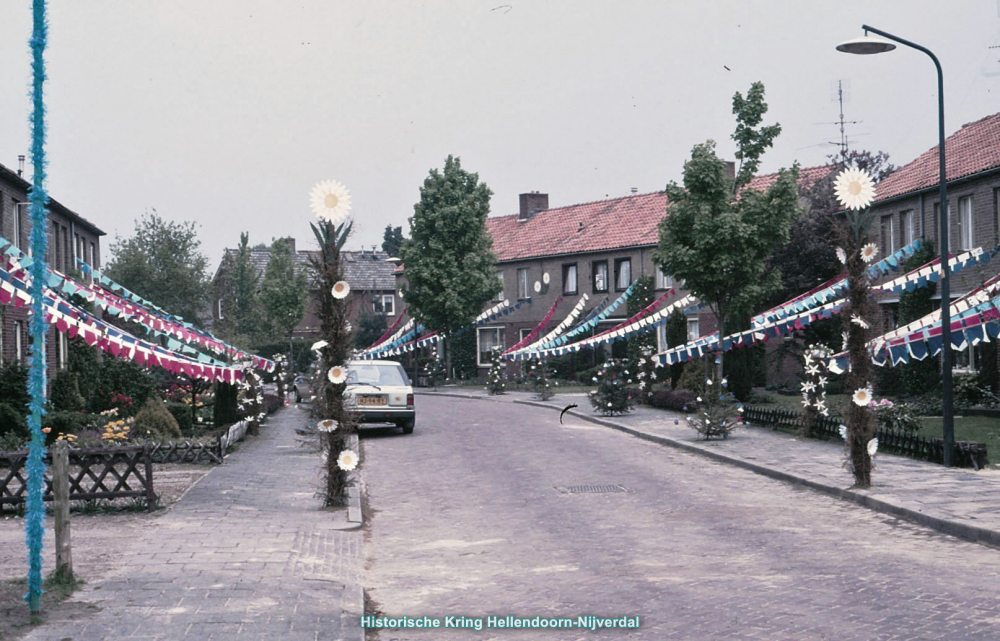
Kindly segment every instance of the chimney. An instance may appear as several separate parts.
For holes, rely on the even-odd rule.
[[[18,169],[17,174],[19,177],[23,175],[24,169],[25,159],[25,155],[21,154],[22,155],[18,155]]]
[[[289,248],[291,253],[294,255],[296,252],[296,242],[294,237],[286,237],[284,240],[286,244]]]
[[[734,161],[725,161],[725,174],[726,178],[730,181],[734,181],[736,177],[736,166]]]
[[[519,222],[528,221],[536,212],[547,210],[549,206],[548,194],[539,193],[536,190],[528,193],[523,193],[519,195],[519,202],[520,206],[518,220]]]

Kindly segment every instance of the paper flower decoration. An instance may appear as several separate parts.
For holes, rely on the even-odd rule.
[[[857,405],[863,407],[867,406],[873,399],[872,389],[869,387],[865,388],[861,388],[856,390],[852,396],[852,401]]]
[[[334,224],[338,224],[348,216],[351,206],[351,200],[350,193],[344,185],[334,180],[328,180],[317,184],[310,193],[311,207],[315,215]]]
[[[534,291],[538,294],[541,290],[542,286],[541,282],[537,281],[535,281],[534,286]]]
[[[337,384],[343,383],[347,377],[347,372],[345,368],[341,366],[333,366],[328,372],[328,378],[332,383]]]
[[[345,471],[353,471],[357,466],[359,459],[358,454],[351,450],[344,450],[338,455],[337,464],[339,468]]]
[[[710,378],[706,378],[706,385],[708,386],[712,386],[713,384],[712,380]]]
[[[321,340],[314,343],[311,348],[312,351],[318,351],[325,347],[329,344],[326,340]]]
[[[321,432],[327,433],[331,433],[337,429],[337,422],[331,419],[321,420],[317,425],[317,430]]]
[[[835,180],[834,185],[835,194],[842,205],[850,209],[859,210],[869,206],[875,195],[875,187],[873,179],[867,171],[856,168],[848,168],[839,173]]]
[[[870,324],[861,317],[856,314],[852,314],[851,319],[851,323],[861,327],[864,329],[870,329]]]
[[[847,256],[845,250],[840,247],[836,247],[836,255],[838,259],[842,264],[846,264]]]
[[[867,451],[870,457],[875,456],[878,448],[878,438],[873,438],[868,442],[867,447]]]
[[[544,272],[542,278],[542,282],[546,285],[550,283],[550,276],[548,272]]]
[[[861,250],[861,257],[864,262],[867,263],[871,262],[874,259],[878,252],[877,246],[874,243],[870,243],[863,246]]]
[[[350,290],[350,285],[345,281],[337,281],[333,286],[331,292],[334,298],[339,299],[343,299],[349,294]]]
[[[846,441],[847,439],[847,426],[842,424],[840,425],[839,426],[839,433],[841,438]]]
[[[818,366],[814,364],[815,365],[811,365],[805,369],[805,373],[808,375],[817,375],[819,374],[819,370]]]
[[[804,392],[811,392],[815,390],[816,386],[813,382],[806,381],[802,383],[801,387]]]

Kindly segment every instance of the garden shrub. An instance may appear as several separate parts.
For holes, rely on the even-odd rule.
[[[28,414],[28,406],[30,399],[27,388],[28,370],[25,366],[15,363],[0,369],[0,399],[20,414],[25,419]]]
[[[906,400],[906,403],[915,415],[920,416],[941,416],[943,412],[942,400],[939,395],[927,395]]]
[[[278,395],[271,393],[265,393],[263,396],[263,406],[267,414],[272,414],[282,407],[282,401]]]
[[[142,437],[163,438],[177,438],[181,437],[180,429],[177,421],[168,409],[165,403],[155,396],[147,397],[145,404],[140,411],[136,414],[133,429],[135,434]]]
[[[898,430],[902,430],[915,433],[921,429],[922,424],[912,406],[902,403],[895,403],[884,399],[875,406],[877,419],[879,428]]]
[[[65,411],[53,411],[42,418],[42,425],[52,429],[47,435],[47,443],[53,442],[59,435],[78,434],[93,426],[96,420],[93,415],[81,412]]]
[[[954,374],[954,404],[958,407],[973,407],[977,406],[992,407],[1000,404],[1000,400],[985,387],[981,385],[976,374]]]
[[[672,390],[666,389],[653,392],[653,396],[649,398],[649,404],[658,408],[682,412],[691,412],[695,410],[696,406],[696,393],[689,390]]]
[[[191,435],[193,428],[192,413],[191,408],[187,403],[179,402],[167,402],[166,407],[177,423],[180,431],[183,435]]]
[[[686,390],[698,392],[702,391],[705,386],[706,372],[704,359],[693,361],[686,363],[680,378],[675,383],[674,390]]]
[[[60,370],[56,375],[52,383],[50,400],[55,410],[75,412],[85,409],[86,401],[79,389],[79,374],[68,370]]]
[[[597,389],[588,397],[595,410],[607,416],[626,413],[631,411],[633,403],[626,388],[630,375],[625,363],[617,358],[607,362],[597,373],[598,382]]]
[[[27,421],[22,412],[9,403],[4,402],[0,404],[0,438],[18,439],[26,441],[30,435],[27,425]]]
[[[100,382],[92,402],[91,411],[102,411],[113,408],[119,408],[119,416],[125,417],[134,415],[154,392],[154,382],[147,369],[133,362],[107,357],[102,361],[99,374]]]

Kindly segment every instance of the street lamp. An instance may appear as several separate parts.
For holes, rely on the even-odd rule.
[[[944,456],[944,466],[953,466],[954,436],[952,382],[952,350],[950,320],[950,267],[948,255],[950,218],[947,198],[946,181],[943,75],[939,60],[929,49],[867,25],[862,25],[866,36],[840,43],[835,49],[843,52],[864,55],[887,52],[895,49],[893,41],[923,52],[931,58],[937,71],[938,87],[939,165],[939,252],[943,271],[940,279],[941,293],[942,363],[942,393]],[[868,32],[877,34],[883,38],[869,37]]]

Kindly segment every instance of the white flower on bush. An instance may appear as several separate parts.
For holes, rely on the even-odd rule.
[[[840,424],[838,430],[839,428],[839,433],[842,440],[846,441],[847,439],[847,426],[842,424]]]
[[[334,432],[338,428],[336,421],[329,419],[320,421],[317,425],[317,430],[321,432],[328,433]]]
[[[337,464],[339,468],[345,471],[352,471],[357,467],[359,460],[358,454],[351,450],[344,450],[338,455]]]
[[[878,447],[878,438],[873,438],[868,442],[867,447],[867,451],[870,457],[875,457]]]
[[[864,329],[869,329],[870,325],[865,319],[860,316],[856,314],[852,314],[851,319],[851,323],[860,327]]]

